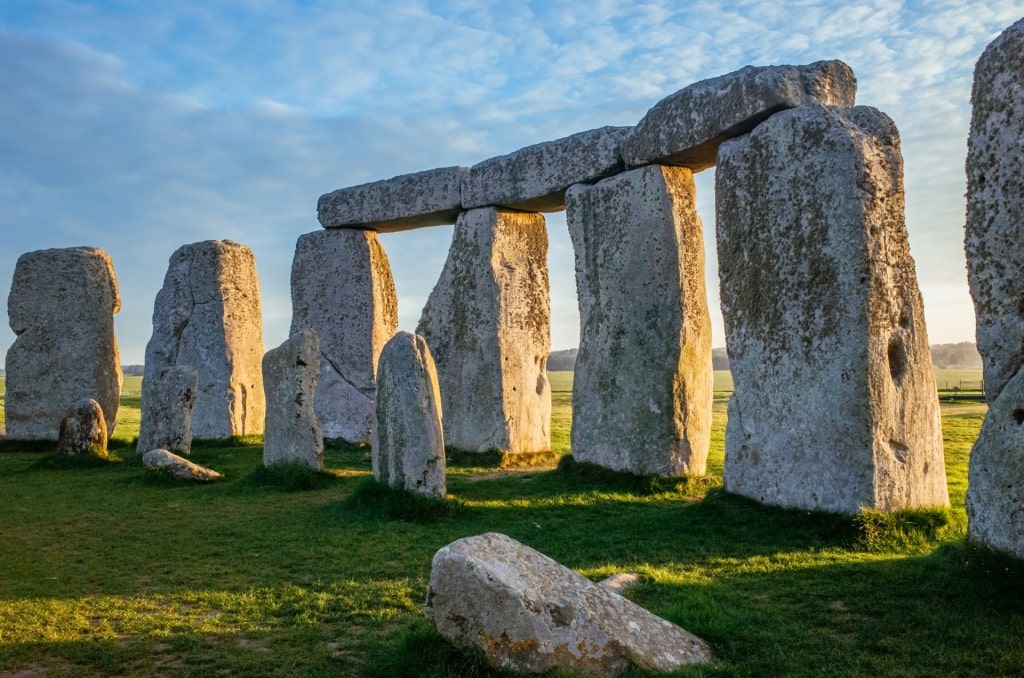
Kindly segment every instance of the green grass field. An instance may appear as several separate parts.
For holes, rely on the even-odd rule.
[[[1024,566],[974,549],[963,542],[967,457],[984,415],[984,404],[943,404],[943,430],[953,510],[850,518],[767,508],[720,491],[726,399],[716,397],[709,477],[679,482],[641,482],[576,466],[507,470],[461,464],[449,467],[449,492],[457,511],[436,518],[364,499],[371,466],[367,448],[330,447],[325,455],[330,474],[300,492],[264,477],[259,445],[196,444],[192,458],[225,473],[225,481],[209,486],[187,486],[149,478],[131,449],[138,422],[138,395],[125,395],[111,449],[123,462],[77,468],[53,465],[48,449],[25,450],[10,442],[0,443],[0,676],[283,676],[491,676],[476,657],[443,644],[421,615],[432,554],[459,537],[491,531],[505,532],[595,580],[622,571],[638,572],[643,583],[629,594],[637,603],[709,640],[716,655],[713,666],[678,673],[685,676],[1024,676]],[[552,374],[555,448],[567,450],[571,383],[565,375]]]

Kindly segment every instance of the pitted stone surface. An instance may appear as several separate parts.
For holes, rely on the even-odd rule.
[[[966,250],[970,287],[976,311],[978,349],[983,358],[985,386],[989,407],[982,429],[971,453],[966,504],[969,519],[968,536],[972,542],[1024,559],[1024,360],[1024,247],[1020,241],[1024,224],[1024,18],[1006,29],[984,52],[975,66],[970,134],[968,140]]]
[[[98,401],[86,397],[77,403],[66,414],[61,421],[57,449],[57,454],[68,456],[87,455],[107,457],[108,433],[102,409]]]
[[[316,470],[323,470],[323,438],[314,408],[314,395],[319,377],[321,355],[317,332],[307,329],[293,334],[280,346],[267,352],[262,361],[263,379],[266,396],[266,419],[264,431],[264,465],[269,466],[280,463],[300,463]]]
[[[691,172],[684,168],[649,166],[606,179],[592,186],[573,186],[567,194],[567,220],[576,256],[576,277],[581,316],[581,339],[575,370],[571,437],[573,458],[608,468],[646,475],[704,474],[710,439],[712,392],[711,333],[704,277],[703,231],[695,209],[696,192]]]
[[[5,361],[6,379],[5,412],[8,438],[14,440],[58,440],[60,421],[70,408],[85,397],[95,399],[103,410],[107,432],[114,432],[122,379],[119,354],[114,331],[114,316],[121,308],[116,277],[111,259],[104,251],[91,246],[33,251],[21,255],[17,262],[8,299],[9,323],[17,338],[8,350]]]
[[[180,479],[206,483],[215,481],[223,477],[221,473],[197,464],[163,449],[154,449],[143,454],[142,460],[145,468],[158,471],[165,471]]]
[[[378,390],[376,406],[376,422],[372,447],[372,466],[375,479],[384,484],[432,498],[443,498],[446,493],[446,472],[441,399],[436,368],[425,338],[406,332],[399,332],[386,345],[381,353],[378,369]]]
[[[968,186],[967,191],[966,252],[970,287],[976,314],[978,349],[983,358],[986,395],[990,404],[998,397],[1004,386],[1024,365],[1024,249],[1020,237],[1024,229],[1024,23],[1023,19],[1007,29],[989,45],[976,64],[972,97],[972,114],[966,166]]]
[[[605,127],[582,132],[557,140],[527,147],[510,154],[486,160],[470,168],[463,179],[462,202],[465,209],[489,206],[500,206],[522,210],[543,212],[560,211],[565,208],[565,191],[576,183],[590,183],[622,171],[624,166],[619,149],[622,141],[632,128],[628,127]]]
[[[748,136],[721,145],[716,176],[718,251],[723,317],[735,392],[728,405],[724,489],[770,504],[851,514],[863,507],[885,510],[948,505],[938,404],[920,297],[905,228],[902,166],[897,129],[889,118],[873,108],[838,109],[820,106],[807,106],[775,114]]]
[[[711,661],[710,647],[700,638],[642,608],[606,587],[592,582],[546,556],[502,534],[492,533],[461,539],[441,548],[434,557],[424,613],[441,635],[456,645],[476,647],[494,667],[535,674],[558,668],[589,676],[618,676],[632,663],[647,670],[670,671],[687,665]]]
[[[369,442],[375,409],[377,360],[384,345],[396,332],[398,325],[397,301],[394,283],[387,257],[374,232],[342,229],[332,229],[305,234],[298,239],[291,274],[292,317],[291,334],[306,328],[315,330],[319,338],[321,355],[321,370],[313,406],[325,438],[340,438],[353,443]]]
[[[318,202],[318,219],[323,228],[365,228],[381,232],[391,232],[445,224],[453,224],[462,210],[461,184],[468,167],[447,167],[398,176],[388,179],[341,189],[322,195]]]
[[[481,207],[459,215],[445,267],[424,309],[416,332],[426,339],[437,366],[444,414],[444,436],[447,447],[470,452],[534,452],[550,450],[551,400],[545,365],[550,348],[550,308],[547,263],[547,236],[543,215]]]
[[[153,378],[144,379],[142,387],[140,431],[136,450],[139,455],[154,449],[164,449],[180,455],[189,455],[192,437],[192,414],[198,388],[198,372],[190,366],[179,365],[161,369],[153,374]]]
[[[745,67],[737,71],[693,84],[667,97],[652,107],[622,144],[622,153],[626,163],[633,166],[655,163],[686,166],[696,171],[715,165],[718,146],[725,140],[745,134],[777,111],[814,103],[851,108],[855,103],[856,79],[851,69],[842,61],[820,61],[804,66]]]
[[[263,432],[264,400],[261,365],[264,348],[259,282],[254,256],[247,246],[226,240],[201,242],[184,245],[172,254],[163,286],[156,296],[153,318],[153,333],[146,350],[144,380],[154,378],[165,367],[185,365],[195,368],[199,375],[198,390],[192,416],[192,436],[201,439],[220,439]]]

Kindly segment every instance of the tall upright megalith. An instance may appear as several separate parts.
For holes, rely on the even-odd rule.
[[[986,394],[990,406],[981,431],[971,453],[966,504],[969,519],[968,536],[974,542],[1024,559],[1024,362],[1024,245],[1020,236],[1024,230],[1024,18],[1005,30],[984,52],[975,66],[967,160],[967,194],[966,251],[970,288],[976,311],[977,345],[983,359]]]
[[[369,442],[375,407],[377,361],[382,348],[397,330],[398,322],[396,293],[389,262],[375,232],[356,229],[328,229],[301,235],[297,242],[291,274],[292,317],[291,334],[312,328],[319,337],[321,355],[319,380],[314,400],[314,407],[324,438],[340,438],[350,442]]]
[[[305,329],[291,335],[282,345],[267,352],[263,359],[263,375],[266,397],[266,421],[264,431],[264,465],[269,466],[283,463],[303,465],[315,470],[323,470],[323,439],[321,429],[313,407],[314,395],[319,377],[321,356],[318,338],[315,330]]]
[[[896,125],[883,113],[868,107],[841,109],[812,105],[777,113],[746,136],[726,142],[719,149],[716,182],[718,253],[723,315],[735,391],[728,408],[724,489],[768,504],[851,514],[864,507],[888,510],[948,504],[938,404],[920,297],[905,227],[902,162]]]
[[[690,169],[651,165],[588,185],[575,185],[566,193],[567,220],[575,251],[577,288],[581,315],[581,336],[575,371],[571,439],[573,458],[621,471],[669,476],[704,473],[710,440],[712,389],[711,334],[704,277],[704,250],[701,224],[695,208],[696,190]]]
[[[264,348],[259,282],[253,253],[247,246],[226,240],[200,242],[184,245],[172,254],[163,286],[156,296],[153,317],[153,334],[146,348],[144,380],[157,378],[162,369],[173,366],[191,366],[198,371],[198,388],[192,414],[193,438],[212,439],[262,433],[265,412],[261,362]]]
[[[102,409],[108,432],[113,433],[117,415],[122,375],[113,317],[120,309],[120,299],[113,263],[105,252],[92,246],[33,251],[22,255],[17,260],[8,302],[9,323],[17,338],[8,350],[5,361],[6,379],[5,412],[8,439],[16,440],[58,440],[60,422],[69,409],[85,398],[97,401]]]
[[[545,220],[540,214],[493,208],[478,208],[462,213],[457,220],[449,253],[439,280],[424,309],[416,332],[426,339],[436,363],[442,398],[444,440],[448,447],[469,452],[503,451],[518,453],[550,450],[551,400],[545,365],[550,348],[550,307]]]

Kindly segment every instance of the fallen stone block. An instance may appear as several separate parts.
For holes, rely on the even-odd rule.
[[[190,366],[181,365],[164,368],[153,373],[155,378],[144,379],[142,386],[140,430],[136,450],[139,455],[153,449],[165,449],[177,454],[189,455],[192,437],[192,413],[198,389],[198,372]]]
[[[155,449],[147,452],[143,455],[142,460],[144,467],[150,470],[166,472],[181,480],[190,480],[203,483],[212,482],[223,477],[220,473],[192,462],[163,449]]]
[[[712,654],[707,642],[646,610],[606,587],[592,582],[537,551],[501,534],[490,533],[461,539],[442,548],[434,555],[425,609],[426,617],[447,640],[460,647],[476,647],[493,667],[537,674],[557,668],[590,676],[618,676],[632,664],[648,670],[671,671],[687,665],[710,662]]]
[[[67,412],[60,423],[57,454],[66,456],[89,455],[100,457],[107,457],[108,434],[102,408],[96,400],[86,398],[81,400]]]
[[[398,332],[385,346],[380,356],[378,371],[378,391],[376,405],[376,422],[372,446],[372,466],[375,479],[384,484],[435,499],[445,498],[446,490],[446,466],[442,420],[441,398],[436,368],[425,338],[406,332]]]
[[[841,61],[820,61],[804,66],[747,66],[737,71],[693,84],[665,98],[652,107],[622,143],[621,153],[627,165],[636,166],[654,163],[684,166],[696,171],[715,165],[718,147],[723,141],[746,133],[777,111],[814,103],[851,108],[855,103],[856,79],[851,69]]]
[[[323,228],[363,228],[381,232],[391,232],[454,223],[459,213],[463,211],[461,199],[461,186],[466,167],[447,167],[398,176],[393,178],[341,189],[320,196],[318,203],[318,219]]]
[[[565,192],[570,186],[580,183],[591,183],[623,171],[624,165],[619,149],[622,141],[633,128],[627,127],[603,127],[598,129],[582,132],[564,138],[527,147],[510,154],[490,159],[472,166],[464,176],[462,187],[462,202],[464,209],[491,206],[499,206],[527,211],[544,212],[562,211],[565,207]]]
[[[267,352],[262,361],[263,381],[266,397],[266,420],[264,430],[264,465],[268,467],[280,463],[299,463],[315,470],[323,470],[323,439],[320,426],[314,409],[314,396],[320,371],[320,348],[316,331],[307,329],[293,334],[280,346]]]

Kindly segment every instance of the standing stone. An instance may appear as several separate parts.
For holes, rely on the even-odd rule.
[[[974,542],[1024,559],[1024,369],[1024,250],[1020,235],[1024,232],[1024,18],[1011,26],[989,45],[975,66],[970,135],[968,140],[966,250],[970,288],[976,311],[978,349],[984,360],[985,391],[990,407],[970,458],[966,506],[969,520],[968,537]]]
[[[107,457],[108,431],[101,406],[96,400],[86,398],[81,400],[70,409],[61,421],[57,449],[57,454],[66,456],[89,455],[99,457]]]
[[[189,455],[192,437],[192,415],[198,388],[198,372],[190,366],[180,365],[161,369],[150,378],[144,379],[142,386],[140,431],[137,446],[137,453],[141,454],[154,449],[164,449],[177,454]]]
[[[459,215],[445,267],[425,307],[416,332],[426,339],[437,366],[444,414],[444,440],[450,448],[471,452],[534,452],[550,450],[551,399],[545,364],[550,350],[550,308],[547,263],[547,237],[544,218],[538,214],[481,207]]]
[[[621,471],[669,476],[704,473],[710,441],[712,391],[711,332],[704,278],[704,250],[701,224],[695,208],[696,192],[691,172],[683,168],[649,166],[612,177],[592,186],[574,185],[567,194],[567,219],[576,255],[576,277],[581,316],[581,337],[575,372],[571,437],[573,458]]]
[[[340,438],[353,443],[369,442],[375,409],[376,367],[381,348],[394,335],[398,325],[397,302],[394,283],[388,259],[374,231],[332,229],[305,234],[298,239],[291,274],[292,317],[291,334],[309,327],[318,333],[321,355],[319,380],[313,404],[325,438]]]
[[[724,489],[771,505],[853,514],[863,507],[888,511],[948,504],[938,403],[915,268],[905,229],[902,163],[896,126],[886,115],[868,106],[848,109],[808,106],[778,113],[743,138],[727,142],[720,147],[716,177],[718,251],[722,306],[735,392],[728,405]]]
[[[193,410],[192,433],[196,439],[218,439],[262,433],[264,420],[264,399],[261,368],[264,347],[259,285],[254,256],[247,246],[226,240],[200,242],[182,246],[171,256],[164,284],[156,298],[153,317],[153,333],[146,350],[144,380],[156,379],[161,369],[178,365],[191,366],[199,372],[198,390]]]
[[[432,498],[444,498],[446,491],[444,437],[442,427],[442,408],[436,368],[426,342],[422,337],[406,332],[399,332],[385,346],[380,356],[372,461],[374,477],[378,482]]]
[[[312,330],[302,330],[294,334],[279,347],[268,351],[262,360],[263,381],[266,392],[266,419],[264,431],[264,465],[269,466],[280,463],[300,463],[316,470],[323,470],[323,439],[313,404],[320,371],[320,348],[317,333]]]
[[[426,617],[444,638],[459,646],[476,648],[493,667],[531,674],[541,674],[556,668],[586,676],[620,676],[631,664],[644,669],[666,672],[712,660],[710,648],[704,640],[626,599],[607,586],[594,583],[535,550],[499,533],[489,533],[460,539],[438,550],[433,559],[425,610]]]
[[[92,246],[34,251],[24,254],[18,259],[8,300],[9,323],[17,338],[8,350],[5,361],[6,379],[5,412],[8,438],[14,440],[58,440],[60,421],[69,408],[84,398],[96,399],[103,411],[107,431],[114,432],[118,409],[122,375],[113,317],[120,309],[120,298],[112,261],[106,253]]]

